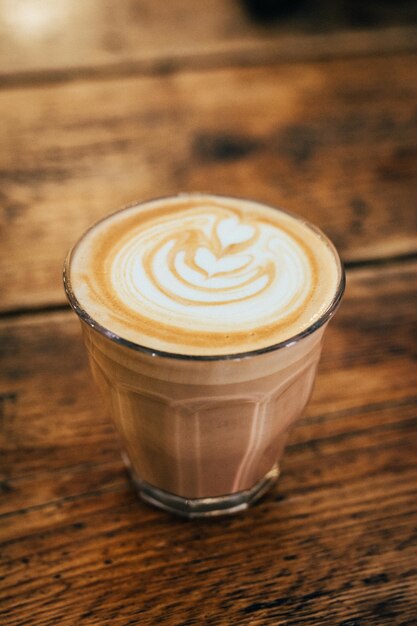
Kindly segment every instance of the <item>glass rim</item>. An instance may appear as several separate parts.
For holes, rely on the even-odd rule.
[[[200,192],[188,192],[151,198],[143,201],[130,203],[98,220],[85,231],[70,250],[64,262],[63,275],[63,280],[65,292],[70,305],[79,318],[94,330],[117,344],[152,357],[156,356],[169,359],[187,361],[226,361],[239,360],[273,352],[297,343],[304,338],[312,334],[331,319],[337,309],[345,290],[346,282],[345,270],[338,252],[331,240],[327,237],[321,229],[300,216],[279,207],[275,207],[260,201],[235,196]],[[85,237],[100,224],[119,213],[154,202],[173,199],[188,196],[200,196],[212,198],[223,198],[259,204],[286,214],[304,225],[320,237],[330,248],[337,264],[339,275],[339,279],[334,296],[325,310],[314,322],[298,333],[277,343],[258,349],[241,352],[211,355],[186,354],[171,352],[145,346],[124,338],[115,333],[98,322],[81,306],[71,286],[70,269],[72,256]]]

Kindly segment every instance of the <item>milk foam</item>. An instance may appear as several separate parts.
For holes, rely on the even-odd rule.
[[[122,337],[150,348],[184,354],[233,354],[266,347],[294,336],[317,320],[330,304],[336,292],[340,273],[337,259],[327,240],[302,222],[283,212],[248,201],[194,194],[156,201],[129,208],[111,216],[91,229],[79,243],[72,254],[70,276],[73,291],[80,304],[95,321]]]

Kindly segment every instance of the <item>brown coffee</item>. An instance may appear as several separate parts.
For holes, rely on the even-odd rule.
[[[142,496],[162,507],[193,516],[243,509],[260,495],[278,474],[277,465],[291,425],[305,407],[312,389],[325,326],[343,292],[343,272],[335,249],[319,231],[287,213],[247,201],[197,194],[154,201],[122,210],[91,228],[76,246],[66,265],[66,287],[71,303],[83,321],[83,328],[93,372],[112,413],[132,472]]]

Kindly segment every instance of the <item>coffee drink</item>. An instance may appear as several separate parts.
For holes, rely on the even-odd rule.
[[[154,201],[119,212],[104,220],[88,232],[74,252],[71,263],[71,279],[74,292],[82,307],[99,323],[124,339],[159,351],[189,355],[222,355],[246,352],[266,348],[298,334],[317,320],[331,303],[338,285],[339,271],[332,249],[318,233],[287,214],[249,201],[203,196],[179,196],[175,198]]]
[[[343,293],[344,275],[336,250],[318,229],[285,212],[250,201],[202,194],[190,194],[156,200],[123,209],[93,226],[73,249],[65,266],[65,286],[71,304],[81,318],[92,369],[116,423],[127,462],[142,497],[162,507],[191,516],[239,510],[261,495],[277,476],[277,465],[291,425],[305,407],[312,390],[324,330]]]

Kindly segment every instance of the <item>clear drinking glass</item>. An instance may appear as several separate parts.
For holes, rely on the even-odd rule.
[[[67,258],[64,269],[64,285],[69,302],[80,319],[92,372],[114,421],[120,440],[123,458],[140,495],[144,500],[161,508],[190,518],[211,516],[242,511],[259,498],[273,485],[279,474],[279,464],[291,427],[304,409],[311,395],[322,345],[323,334],[343,295],[345,283],[344,271],[336,250],[320,231],[313,226],[307,225],[327,241],[334,254],[339,277],[337,288],[328,309],[307,329],[283,342],[253,352],[216,356],[193,356],[162,352],[127,341],[97,323],[80,305],[71,287],[71,252]]]

